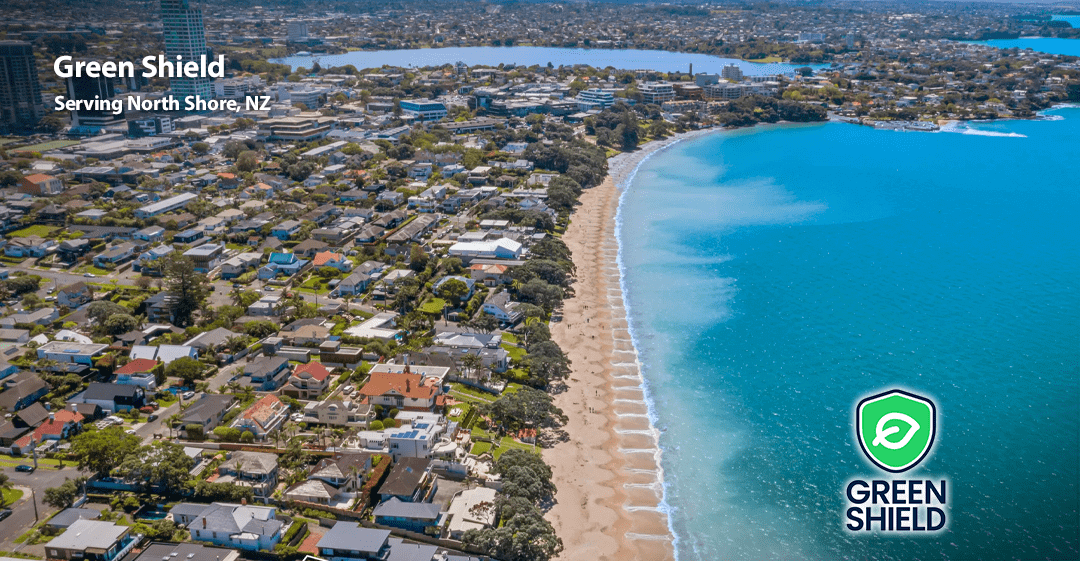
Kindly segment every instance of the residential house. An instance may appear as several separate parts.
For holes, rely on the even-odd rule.
[[[344,254],[333,252],[325,251],[316,254],[312,261],[313,267],[317,268],[326,267],[332,267],[342,272],[350,272],[353,266],[352,261],[347,258]]]
[[[30,338],[30,331],[25,329],[7,328],[0,328],[0,342],[9,342],[22,344],[28,342]]]
[[[291,501],[300,501],[348,509],[355,495],[345,493],[341,490],[323,481],[316,479],[307,479],[288,488],[284,493],[285,498]]]
[[[201,333],[184,343],[187,346],[193,347],[199,352],[205,352],[216,353],[224,350],[230,341],[238,337],[244,337],[239,333],[233,332],[227,329],[219,327],[212,330]]]
[[[170,323],[175,319],[174,308],[177,298],[165,290],[151,296],[144,301],[145,309],[147,316],[147,320],[151,322],[165,321]]]
[[[509,273],[509,266],[498,264],[475,264],[469,267],[471,278],[482,283],[488,287],[494,287],[512,282],[512,278]]]
[[[146,390],[151,392],[155,390],[157,386],[155,378],[154,371],[160,363],[154,359],[135,359],[115,370],[116,379],[115,383],[119,384],[134,385],[142,387]]]
[[[330,246],[325,242],[314,239],[309,239],[301,242],[293,247],[293,253],[302,257],[310,259],[320,252],[324,251]]]
[[[356,400],[331,398],[321,402],[306,404],[304,410],[304,422],[311,424],[320,424],[330,426],[339,426],[366,429],[371,421],[375,419],[375,414],[370,404],[362,403]]]
[[[506,237],[491,241],[469,242],[459,242],[452,245],[449,249],[449,256],[459,258],[466,262],[470,262],[474,259],[498,259],[515,260],[520,258],[524,251],[522,244]]]
[[[518,321],[521,317],[521,312],[517,310],[519,303],[511,301],[509,292],[503,291],[489,295],[485,301],[482,308],[483,312],[493,316],[504,324],[512,324]]]
[[[45,524],[46,528],[54,532],[59,533],[69,528],[75,522],[82,519],[91,520],[95,520],[99,518],[101,514],[99,510],[88,508],[67,508],[52,516]]]
[[[339,366],[352,369],[358,367],[362,361],[363,357],[363,349],[360,347],[344,347],[339,340],[326,340],[319,344],[320,361],[325,365],[332,366]]]
[[[0,395],[0,408],[10,412],[17,412],[31,406],[49,392],[49,386],[35,374],[28,372],[21,372],[4,379],[2,383],[3,391]]]
[[[297,346],[314,345],[320,344],[328,339],[330,334],[330,329],[321,324],[316,324],[312,325],[306,325],[302,326],[288,334],[288,339],[290,339],[292,344]]]
[[[96,267],[105,267],[109,265],[116,265],[125,261],[131,258],[135,255],[136,245],[130,242],[124,242],[108,249],[102,253],[94,256],[93,261]]]
[[[291,277],[300,271],[309,261],[300,259],[293,253],[282,253],[274,252],[270,255],[268,264],[259,269],[259,279],[271,279],[281,276]]]
[[[191,244],[205,237],[204,231],[199,229],[188,229],[174,235],[172,241],[179,244]]]
[[[289,367],[288,360],[280,357],[272,357],[265,356],[254,359],[245,366],[241,383],[249,386],[258,391],[274,391],[281,387],[288,378],[289,374]]]
[[[284,522],[276,517],[276,507],[222,503],[213,503],[204,507],[201,513],[191,519],[187,524],[192,540],[211,543],[218,546],[248,551],[270,551],[282,538],[285,527]],[[193,510],[195,506],[179,503],[173,510],[185,505],[185,510]]]
[[[133,233],[132,235],[134,239],[141,240],[150,243],[156,243],[164,240],[165,228],[158,226],[149,226]]]
[[[262,254],[253,252],[245,252],[237,255],[226,260],[221,263],[221,279],[234,279],[257,267],[261,260]]]
[[[125,557],[141,539],[142,535],[132,534],[130,526],[122,526],[114,523],[95,520],[81,519],[72,523],[66,531],[45,544],[44,548],[47,559],[90,561],[114,561]]]
[[[85,391],[69,399],[69,403],[83,403],[97,405],[104,411],[111,413],[142,408],[145,404],[145,390],[139,386],[123,384],[91,382]]]
[[[373,279],[372,275],[357,271],[340,281],[336,287],[335,292],[338,297],[348,295],[360,295],[365,291]]]
[[[179,426],[185,438],[188,425],[198,425],[202,427],[203,434],[207,434],[222,423],[225,415],[232,407],[236,400],[232,395],[224,394],[210,394],[204,393],[183,411],[180,418]]]
[[[51,196],[60,194],[64,191],[64,187],[62,183],[58,178],[44,174],[38,173],[22,177],[19,182],[19,192],[37,196]]]
[[[316,398],[328,390],[330,385],[330,370],[317,361],[304,364],[300,364],[294,367],[293,371],[285,385],[281,390],[282,394],[298,399],[308,400]]]
[[[191,259],[193,263],[196,272],[206,274],[218,266],[225,251],[225,245],[222,243],[206,243],[183,252],[183,255]]]
[[[405,457],[395,461],[395,464],[378,490],[381,502],[395,497],[404,502],[425,502],[437,491],[437,476],[430,469],[430,459],[424,458]]]
[[[209,547],[193,543],[162,543],[154,542],[145,547],[139,555],[130,561],[160,561],[166,559],[180,561],[239,561],[240,552],[232,549]]]
[[[395,408],[400,410],[431,411],[435,404],[436,399],[441,393],[441,388],[435,383],[425,384],[422,375],[406,372],[399,373],[385,372],[373,372],[368,381],[359,391],[361,396],[366,397],[372,405],[381,405],[386,409]]]
[[[23,324],[34,324],[47,326],[55,321],[59,318],[58,310],[54,308],[41,308],[28,312],[24,312],[16,313],[0,319],[0,327],[7,328],[13,328],[18,325]]]
[[[331,529],[324,534],[317,544],[319,556],[328,561],[384,561],[389,559],[390,553],[389,539],[391,534],[390,530],[382,530],[361,527],[357,522],[338,521]]]
[[[289,406],[283,403],[277,396],[267,395],[257,401],[234,421],[233,426],[243,431],[251,431],[256,438],[263,439],[272,431],[279,429],[288,418]]]
[[[4,247],[5,256],[18,258],[31,257],[43,257],[57,246],[57,242],[53,240],[34,235],[19,237],[9,239]]]
[[[57,304],[62,306],[66,306],[71,309],[74,309],[93,300],[93,289],[84,282],[77,282],[59,289],[56,294]]]
[[[444,517],[441,511],[441,505],[423,502],[405,502],[394,496],[379,504],[373,511],[376,523],[418,533],[424,533],[431,528],[440,528]]]
[[[75,239],[73,240],[66,240],[62,242],[57,246],[57,256],[60,261],[71,264],[91,250],[92,246],[89,240],[83,239]]]
[[[271,230],[271,235],[283,241],[287,241],[288,240],[298,233],[302,225],[301,221],[293,220],[286,220],[273,227]]]
[[[451,539],[459,540],[466,531],[474,529],[479,530],[486,528],[493,527],[496,521],[494,505],[497,493],[495,489],[484,487],[476,487],[459,491],[452,499],[447,510],[447,523],[446,527],[448,534]]]
[[[177,359],[186,357],[187,358],[198,359],[198,350],[194,347],[186,345],[134,345],[130,351],[129,356],[132,360],[141,359],[148,359],[158,361],[167,365]]]
[[[35,448],[37,444],[47,440],[57,441],[68,438],[81,432],[84,416],[76,411],[62,409],[49,414],[48,419],[35,428],[31,433],[24,436],[15,442],[15,446],[24,453]]]
[[[157,264],[158,260],[170,254],[176,250],[170,245],[165,244],[153,247],[139,255],[136,259],[133,265],[133,270],[149,276],[162,276]]]
[[[271,496],[277,486],[279,473],[278,462],[278,455],[271,453],[244,451],[235,451],[230,453],[228,459],[218,467],[218,476],[215,482],[247,487],[251,487],[256,498],[265,500]]]
[[[59,363],[72,363],[93,366],[93,359],[103,353],[109,346],[104,344],[84,344],[62,341],[51,341],[37,348],[37,355],[39,359],[46,359],[55,361]]]

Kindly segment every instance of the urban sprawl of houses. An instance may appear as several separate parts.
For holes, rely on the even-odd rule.
[[[452,3],[414,7],[356,5],[357,12],[298,18],[284,4],[231,10],[228,3],[201,8],[182,0],[161,0],[159,18],[143,22],[128,3],[81,3],[45,19],[47,7],[11,2],[0,52],[0,194],[0,298],[1,476],[1,556],[104,561],[296,559],[308,554],[335,561],[547,560],[563,549],[541,509],[556,491],[538,451],[566,420],[549,395],[571,369],[547,330],[572,282],[574,268],[561,237],[579,193],[606,176],[606,157],[652,139],[710,126],[843,118],[885,127],[933,128],[939,120],[1035,116],[1036,111],[1079,96],[1077,58],[990,48],[957,40],[1028,33],[1068,35],[1069,30],[997,5],[958,12],[946,5],[690,6]],[[303,50],[333,54],[347,49],[520,44],[660,49],[808,63],[794,72],[751,76],[734,63],[715,73],[564,66],[318,67],[296,71],[266,60]],[[208,43],[230,62],[226,79],[56,79],[50,61],[64,52],[86,60],[133,60],[156,48],[170,55],[208,53]],[[269,106],[228,113],[128,111],[126,97],[160,98],[167,93],[222,99],[269,96]],[[54,112],[54,98],[121,100],[124,110]]]

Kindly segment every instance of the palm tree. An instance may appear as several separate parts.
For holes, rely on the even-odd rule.
[[[466,369],[471,377],[479,378],[476,374],[483,366],[483,360],[476,354],[468,353],[461,358],[462,367]]]
[[[180,414],[176,413],[167,418],[166,421],[170,429],[170,437],[175,439],[174,432],[175,428],[180,419]]]
[[[7,491],[13,488],[13,484],[10,480],[8,475],[0,473],[0,491]],[[6,500],[0,493],[0,507],[6,506]]]

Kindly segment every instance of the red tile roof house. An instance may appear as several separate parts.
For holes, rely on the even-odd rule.
[[[289,406],[283,403],[277,396],[267,395],[257,401],[240,416],[232,426],[243,431],[251,431],[258,439],[264,439],[268,433],[281,427],[288,417]]]
[[[132,360],[132,361],[119,368],[115,371],[116,377],[115,383],[140,386],[149,391],[155,390],[157,386],[153,370],[160,364],[157,360],[142,358]]]
[[[350,272],[354,264],[343,254],[326,251],[315,254],[312,264],[315,269],[326,266],[333,267],[343,272]]]
[[[368,398],[371,405],[381,405],[387,409],[394,408],[407,411],[432,411],[441,392],[441,388],[434,383],[423,385],[423,378],[420,374],[406,373],[388,373],[378,372],[372,374],[368,382],[359,390],[361,395]]]
[[[31,174],[20,179],[19,191],[23,193],[42,196],[55,195],[62,193],[64,189],[62,182],[57,178],[44,174]]]
[[[61,440],[81,431],[84,417],[81,413],[66,410],[59,410],[49,415],[49,419],[38,426],[35,430],[16,441],[15,445],[25,452],[32,449],[31,443],[37,444],[45,440]]]
[[[286,395],[299,399],[314,399],[328,390],[330,383],[330,370],[319,362],[311,362],[304,364],[300,364],[295,367],[286,384],[281,391],[282,395]]]

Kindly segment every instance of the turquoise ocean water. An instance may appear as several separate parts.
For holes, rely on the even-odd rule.
[[[882,131],[841,123],[777,126],[726,132],[680,143],[646,160],[622,197],[621,256],[630,319],[661,432],[668,501],[681,560],[1059,560],[1080,558],[1080,119],[1080,108],[1061,108],[1039,121],[981,123],[930,133]],[[843,486],[849,478],[883,476],[867,463],[853,439],[852,410],[858,398],[895,385],[935,397],[939,412],[939,432],[932,454],[907,476],[947,477],[950,483],[950,529],[934,538],[854,537],[843,531]]]
[[[972,43],[979,44],[1005,49],[1017,48],[1022,49],[1030,49],[1044,53],[1076,56],[1080,56],[1080,39],[1074,39],[1046,37],[1024,37],[1015,39],[1000,39],[981,41],[972,41]]]

